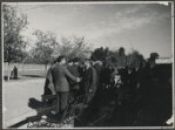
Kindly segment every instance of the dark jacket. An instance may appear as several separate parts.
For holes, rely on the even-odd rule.
[[[73,66],[69,66],[67,67],[71,74],[77,77],[80,77],[80,71],[78,66],[76,65],[71,65]],[[69,82],[71,87],[74,89],[79,89],[79,83],[77,83],[73,81],[68,79]]]
[[[68,92],[70,89],[68,81],[67,77],[68,78],[69,78],[74,81],[76,82],[77,78],[78,77],[76,77],[70,73],[66,66],[61,65],[58,63],[57,63],[53,66],[52,70],[53,82],[57,93],[58,92]]]
[[[87,93],[90,91],[88,90],[92,90],[93,93],[95,93],[97,88],[98,81],[97,77],[97,73],[95,69],[96,68],[91,67],[85,71],[83,77],[83,81],[82,81],[84,85],[83,86],[85,90],[86,94]]]
[[[47,72],[46,77],[45,83],[44,86],[44,95],[48,95],[52,93],[50,89],[49,90],[49,85],[51,81],[51,77],[50,79],[51,75],[51,73],[52,67],[50,67]]]

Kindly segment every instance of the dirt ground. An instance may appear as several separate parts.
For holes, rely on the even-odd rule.
[[[21,118],[25,118],[25,116],[29,116],[35,114],[35,111],[28,107],[28,104],[29,98],[33,97],[39,100],[41,100],[41,94],[43,93],[43,89],[44,83],[45,82],[44,78],[30,78],[26,79],[27,78],[23,79],[6,81],[3,82],[3,122],[3,126],[6,127],[7,127],[14,124],[21,120]]]

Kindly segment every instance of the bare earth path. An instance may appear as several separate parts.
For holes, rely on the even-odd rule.
[[[33,97],[39,100],[41,100],[41,94],[43,93],[43,89],[44,83],[45,82],[44,78],[30,78],[32,79],[15,80],[11,80],[7,82],[3,82],[3,128],[7,128],[7,127],[16,123],[24,119],[29,116],[35,115],[36,114],[35,110],[32,109],[28,107],[28,101],[30,100],[28,99]]]

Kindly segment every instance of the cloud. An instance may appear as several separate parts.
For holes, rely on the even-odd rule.
[[[32,6],[25,6],[21,7],[22,12],[27,13],[29,21],[29,26],[28,33],[26,30],[26,36],[28,36],[32,31],[36,29],[40,29],[44,31],[50,31],[55,32],[59,40],[62,37],[67,37],[75,35],[79,37],[84,36],[86,40],[93,43],[97,43],[96,47],[107,44],[112,47],[116,46],[117,40],[120,44],[124,40],[128,42],[130,40],[125,40],[125,37],[130,37],[134,33],[139,35],[142,39],[138,43],[143,39],[149,43],[152,43],[148,40],[156,41],[156,38],[148,39],[144,39],[145,35],[140,33],[150,32],[146,34],[148,35],[153,32],[154,32],[159,36],[156,31],[162,32],[169,26],[170,18],[170,6],[163,6],[168,4],[167,3],[163,3],[159,4],[115,4],[107,5],[109,4],[99,5],[55,5],[43,6],[44,8],[32,5]],[[138,38],[133,39],[134,39],[136,43]],[[129,46],[129,43],[126,43],[126,46]],[[161,28],[163,24],[164,30]],[[145,31],[146,28],[150,29]],[[152,31],[149,31],[152,27]],[[26,12],[26,7],[28,9]],[[120,37],[123,35],[123,38]],[[157,28],[154,27],[157,26]]]
[[[149,5],[140,4],[138,5],[132,5],[124,6],[120,9],[120,5],[105,5],[101,6],[89,5],[62,5],[44,6],[44,8],[36,8],[35,10],[31,10],[27,13],[29,17],[31,27],[38,29],[45,30],[53,31],[57,33],[57,35],[78,35],[82,36],[83,35],[89,39],[96,39],[100,37],[104,37],[113,33],[117,34],[128,30],[136,29],[145,25],[153,22],[157,19],[161,20],[163,15],[164,14],[160,14],[155,10],[153,10],[146,7]],[[164,17],[168,16],[165,13]],[[30,7],[33,8],[33,6]],[[23,6],[26,7],[28,6]]]
[[[114,15],[116,16],[111,16],[110,20],[109,21],[105,20],[106,21],[100,21],[100,23],[96,23],[96,26],[94,23],[94,26],[96,29],[91,37],[94,38],[104,37],[115,33],[116,35],[126,31],[136,30],[140,28],[141,27],[146,26],[150,24],[154,24],[170,18],[170,13],[166,12],[162,13],[159,13],[159,10],[156,10],[148,8],[144,5],[140,5],[142,6],[135,6],[135,8],[129,8],[125,10],[119,11]]]

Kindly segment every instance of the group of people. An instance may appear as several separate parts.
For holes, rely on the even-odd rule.
[[[62,121],[65,117],[65,113],[68,112],[67,109],[70,99],[76,100],[78,96],[79,97],[83,95],[83,101],[84,107],[92,106],[92,110],[97,110],[95,115],[93,111],[89,113],[85,111],[84,113],[92,117],[98,115],[98,110],[102,109],[104,105],[113,102],[115,111],[111,116],[112,122],[111,120],[108,122],[120,125],[129,123],[131,125],[144,125],[144,123],[148,123],[148,126],[151,123],[156,124],[160,118],[156,109],[166,107],[162,103],[168,100],[166,94],[168,93],[166,89],[170,90],[171,82],[168,83],[166,79],[160,80],[158,73],[154,66],[156,66],[155,61],[149,60],[148,61],[145,66],[141,65],[137,68],[125,66],[126,67],[119,67],[113,66],[105,62],[97,61],[93,61],[89,59],[83,59],[75,58],[67,60],[65,56],[59,56],[54,63],[50,68],[47,73],[44,95],[52,94],[56,96],[55,108],[51,112],[55,117],[58,122],[58,118]],[[162,117],[163,115],[166,117],[168,112],[170,113],[169,109],[166,113],[164,109],[161,109]],[[80,116],[80,120],[83,119],[86,121],[91,119],[86,120],[86,116]],[[169,104],[168,109],[172,108]],[[153,116],[156,112],[157,116]],[[165,87],[166,85],[170,86],[170,87]]]
[[[54,116],[55,114],[56,119],[58,119],[58,118],[63,121],[66,110],[67,109],[70,98],[76,98],[81,95],[84,95],[83,101],[85,105],[86,106],[92,99],[93,98],[97,88],[97,72],[95,68],[94,68],[92,64],[94,64],[88,59],[81,60],[78,58],[74,58],[70,60],[67,61],[66,57],[64,56],[59,56],[55,61],[53,65],[50,68],[47,73],[44,96],[45,95],[51,94],[56,96],[56,100],[55,105],[56,103],[55,109],[51,111]]]

